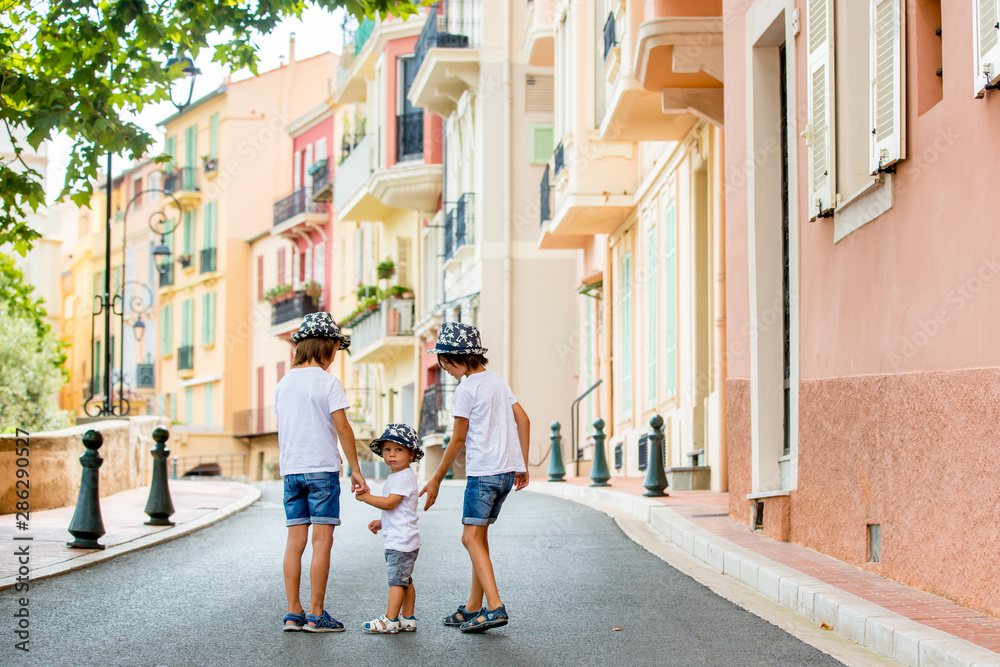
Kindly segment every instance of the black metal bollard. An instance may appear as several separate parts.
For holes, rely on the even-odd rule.
[[[68,530],[75,539],[67,544],[68,547],[86,549],[105,549],[105,545],[100,544],[96,541],[105,534],[100,508],[99,493],[99,469],[104,459],[96,452],[103,445],[103,435],[95,430],[88,430],[82,438],[86,451],[79,459],[83,468],[80,488],[76,508]]]
[[[668,484],[664,470],[662,448],[665,437],[662,428],[665,420],[659,415],[655,415],[649,420],[652,431],[648,437],[649,456],[647,462],[647,470],[643,485],[647,490],[643,495],[647,497],[661,497],[670,495],[664,491]]]
[[[599,418],[592,423],[595,429],[593,436],[594,440],[594,455],[590,477],[592,481],[591,487],[596,487],[611,486],[608,482],[611,476],[608,466],[604,443],[606,438],[604,431],[605,423],[603,419]]]
[[[168,519],[174,512],[168,484],[167,465],[167,458],[170,453],[165,444],[169,436],[169,431],[161,426],[154,428],[152,435],[155,444],[150,451],[154,459],[151,486],[145,511],[151,518],[144,525],[159,526],[172,526],[176,525]]]
[[[560,432],[561,426],[558,421],[554,421],[549,425],[552,432],[550,436],[551,444],[551,458],[548,470],[549,478],[549,482],[564,482],[566,473],[562,459],[561,448],[561,437]]]

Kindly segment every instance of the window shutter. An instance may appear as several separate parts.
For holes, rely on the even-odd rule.
[[[183,248],[184,254],[193,256],[195,245],[194,241],[195,229],[195,216],[193,211],[185,211],[183,214],[183,225],[184,233]]]
[[[257,258],[257,297],[258,301],[262,301],[264,297],[264,256],[260,254]]]
[[[216,248],[216,217],[217,202],[213,201],[205,205],[203,211],[203,248],[209,249]]]
[[[1000,15],[1000,2],[996,0],[974,0],[974,5],[976,48],[976,67],[974,75],[974,89],[977,97],[982,97],[985,92],[985,83],[996,83],[1000,78]]]
[[[214,383],[207,383],[204,388],[204,424],[210,426],[213,424],[214,414]]]
[[[280,248],[277,252],[277,277],[276,286],[281,285],[286,283],[286,268],[285,264],[286,252],[286,248]]]
[[[409,269],[411,245],[411,239],[408,237],[397,237],[397,255],[396,278],[397,284],[408,287],[412,287],[409,277]]]
[[[873,174],[905,157],[903,135],[905,118],[904,114],[903,23],[903,0],[876,0],[872,2],[871,23],[871,125],[872,129],[870,169]]]
[[[293,191],[297,191],[301,188],[302,178],[302,151],[296,151],[293,155]]]
[[[202,344],[209,345],[214,343],[215,313],[215,306],[216,294],[214,291],[203,294],[203,309],[202,325],[201,329],[202,333]]]
[[[530,74],[525,77],[525,112],[531,112],[552,113],[554,105],[554,75]]]
[[[168,355],[172,353],[172,305],[165,305],[161,311],[161,355]]]
[[[542,164],[547,163],[552,156],[554,148],[554,128],[552,124],[533,124],[529,126],[529,150],[530,162],[533,164]]]
[[[810,187],[809,216],[813,219],[833,209],[835,205],[835,150],[834,133],[835,129],[834,70],[834,41],[833,0],[810,0],[808,8],[808,95],[809,124],[805,133],[809,150]]]
[[[219,135],[219,114],[216,113],[211,116],[210,123],[210,159],[218,159]]]
[[[209,310],[209,293],[202,294],[202,307],[201,330],[201,343],[204,345],[208,343],[208,332]]]
[[[166,138],[165,143],[164,154],[170,157],[170,161],[166,164],[164,168],[166,171],[170,171],[174,168],[176,155],[176,138],[172,136]]]
[[[186,347],[191,345],[193,341],[193,299],[185,299],[182,304],[182,331],[181,346]]]

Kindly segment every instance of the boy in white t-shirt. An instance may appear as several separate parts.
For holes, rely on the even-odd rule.
[[[278,382],[275,391],[274,411],[278,417],[279,466],[284,482],[284,503],[288,533],[283,568],[288,610],[283,619],[283,631],[338,632],[345,630],[343,624],[330,616],[324,607],[334,529],[340,522],[340,480],[341,460],[338,449],[338,440],[351,466],[351,491],[367,491],[367,485],[359,470],[354,434],[345,412],[350,406],[339,379],[326,372],[337,351],[349,349],[350,338],[342,334],[329,312],[306,314],[299,330],[290,336],[296,346],[292,369]],[[309,525],[313,526],[312,545],[310,613],[305,613],[300,602],[301,559],[308,541]]]
[[[520,490],[528,485],[527,461],[530,423],[527,415],[505,382],[485,366],[488,362],[478,329],[468,324],[449,322],[442,325],[435,348],[428,353],[437,354],[440,367],[456,379],[462,379],[455,391],[453,411],[454,423],[453,433],[438,469],[419,494],[427,496],[425,511],[434,504],[441,482],[463,446],[466,450],[466,471],[467,481],[463,510],[463,529],[462,542],[469,554],[472,565],[471,589],[467,603],[442,621],[445,625],[460,626],[461,632],[478,632],[508,624],[508,615],[499,595],[489,554],[488,527],[497,520],[501,506],[512,488]]]
[[[418,488],[415,474],[410,468],[410,463],[423,457],[417,433],[408,424],[388,424],[381,437],[372,441],[369,446],[375,454],[382,457],[392,471],[383,487],[383,496],[376,496],[363,489],[355,495],[357,499],[381,510],[382,519],[370,522],[369,529],[376,534],[382,529],[385,540],[385,554],[389,591],[386,613],[377,619],[364,623],[362,627],[365,632],[377,634],[391,634],[416,631],[415,602],[415,589],[412,578],[412,572],[419,551],[420,543],[417,521]]]

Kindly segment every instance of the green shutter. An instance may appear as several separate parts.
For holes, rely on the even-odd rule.
[[[554,151],[554,126],[551,124],[531,124],[529,127],[529,150],[530,162],[533,164],[542,164],[547,163],[552,156]]]
[[[170,158],[170,161],[165,166],[165,171],[171,171],[176,166],[176,137],[171,136],[166,138],[165,143],[164,154]]]
[[[194,211],[185,211],[183,214],[183,254],[193,257],[195,250],[195,215]]]
[[[205,425],[211,426],[213,424],[214,410],[214,383],[207,383],[204,387],[204,417],[203,421]]]
[[[185,167],[195,167],[197,163],[197,125],[190,125],[185,132]]]
[[[203,345],[208,345],[214,343],[215,313],[215,303],[216,295],[214,291],[203,295],[201,336]]]
[[[623,380],[622,393],[622,417],[627,418],[631,416],[632,406],[632,357],[631,338],[632,328],[631,295],[631,259],[630,254],[625,254],[621,261],[622,285],[622,320],[621,324],[622,346],[622,376]]]
[[[203,248],[207,249],[216,248],[217,202],[213,201],[207,203],[203,209]]]
[[[647,248],[646,285],[647,307],[646,311],[647,343],[646,349],[647,361],[647,407],[655,407],[657,400],[657,354],[658,332],[657,281],[657,228],[652,225],[647,236]]]
[[[193,390],[190,386],[185,389],[185,415],[187,424],[194,424],[193,413]]]
[[[665,214],[665,252],[664,271],[666,275],[665,289],[666,325],[666,367],[667,381],[666,385],[667,397],[676,397],[677,357],[676,304],[677,299],[676,260],[675,204],[672,200],[667,206]]]
[[[192,345],[193,341],[193,316],[194,304],[193,299],[186,299],[182,304],[182,320],[181,343],[181,347],[186,347]]]
[[[164,305],[161,310],[161,355],[168,355],[172,353],[172,305]]]
[[[170,392],[171,416],[172,422],[178,422],[177,415],[177,396],[176,392]]]
[[[218,159],[219,133],[219,114],[216,113],[211,116],[210,137],[210,151],[209,155],[210,159]]]

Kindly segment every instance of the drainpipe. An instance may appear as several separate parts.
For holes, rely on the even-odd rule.
[[[727,346],[726,315],[726,269],[725,236],[724,172],[723,131],[713,127],[711,136],[712,144],[711,158],[712,184],[713,224],[715,228],[713,248],[713,262],[715,267],[714,296],[714,342],[715,354],[714,381],[719,400],[719,409],[717,414],[719,439],[718,444],[718,491],[728,491],[728,456],[726,410]]]
[[[513,319],[512,314],[512,249],[511,196],[511,148],[512,132],[511,109],[512,102],[510,58],[511,21],[509,4],[503,3],[504,8],[502,58],[502,71],[504,146],[502,151],[503,157],[503,192],[502,215],[504,235],[503,242],[503,310],[505,321],[503,329],[503,377],[510,384],[514,384],[511,376],[512,336]]]

